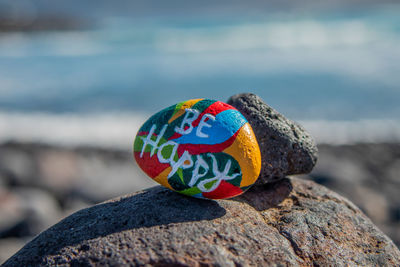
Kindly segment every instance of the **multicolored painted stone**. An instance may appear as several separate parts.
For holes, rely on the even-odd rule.
[[[258,178],[261,167],[261,159],[260,150],[256,138],[250,125],[245,118],[237,109],[223,102],[205,99],[193,99],[176,104],[157,113],[144,123],[137,135],[134,142],[134,156],[138,164],[146,174],[160,184],[170,189],[186,195],[200,198],[217,199],[230,198],[241,194],[251,186]]]

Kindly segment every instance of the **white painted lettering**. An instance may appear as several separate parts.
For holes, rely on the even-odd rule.
[[[215,116],[212,115],[207,113],[206,115],[205,113],[201,119],[196,131],[196,135],[201,138],[208,138],[209,136],[209,135],[202,132],[201,132],[204,127],[209,128],[213,125],[208,124],[206,121],[207,117],[210,121],[211,120],[215,121]]]
[[[230,176],[228,174],[232,164],[231,160],[228,160],[225,165],[223,171],[219,170],[217,158],[211,153],[207,153],[207,156],[212,159],[212,172],[215,177],[204,179],[211,167],[204,159],[202,155],[196,155],[196,159],[193,163],[192,156],[188,151],[184,151],[181,157],[176,161],[174,159],[178,150],[179,143],[170,140],[159,146],[161,140],[167,129],[168,124],[164,124],[156,138],[152,138],[157,128],[156,124],[153,124],[150,129],[149,134],[145,137],[139,137],[144,141],[140,155],[142,157],[147,146],[151,146],[150,157],[154,155],[157,149],[157,156],[160,163],[169,163],[172,169],[168,175],[169,179],[180,169],[178,168],[187,169],[193,167],[192,176],[188,184],[188,186],[192,187],[196,185],[203,192],[210,192],[214,190],[220,185],[221,181],[225,180],[225,181],[234,179],[242,173],[235,173]],[[190,134],[194,128],[193,123],[199,116],[199,111],[194,109],[185,109],[185,115],[179,128],[176,126],[174,130],[178,133],[183,135]],[[209,120],[215,121],[216,120],[215,116],[208,114],[204,114],[200,121],[196,131],[196,136],[202,138],[209,138],[209,134],[203,132],[204,128],[212,128],[212,123],[210,124]]]
[[[178,133],[184,135],[188,134],[193,130],[193,126],[192,123],[197,119],[199,115],[199,111],[194,109],[185,109],[185,116],[179,128],[176,126],[174,130]],[[186,124],[190,128],[185,129]],[[192,117],[188,117],[191,115],[192,115]]]
[[[192,187],[193,186],[197,183],[198,179],[205,176],[207,173],[209,169],[209,167],[208,165],[201,156],[202,155],[197,155],[197,157],[194,169],[192,173],[192,177],[188,185]],[[204,171],[201,174],[200,172],[200,168],[203,168]]]
[[[160,163],[175,163],[174,161],[174,157],[176,153],[178,147],[178,143],[171,141],[169,141],[161,145],[158,149],[157,156]],[[173,146],[173,148],[171,153],[169,157],[170,158],[164,158],[164,156],[162,154],[163,149],[168,146]]]
[[[158,147],[158,144],[163,136],[168,126],[168,124],[165,124],[158,135],[155,141],[151,140],[152,137],[157,127],[154,123],[151,128],[149,133],[145,139],[145,137],[141,137],[144,143],[141,150],[140,157],[142,158],[144,152],[147,145],[148,145],[152,146],[150,156],[151,157],[154,155],[155,151]]]
[[[224,169],[221,173],[218,168],[217,161],[214,155],[210,153],[206,154],[213,159],[213,166],[212,171],[215,176],[211,178],[202,181],[196,186],[203,192],[210,192],[214,190],[218,187],[222,180],[231,180],[235,178],[240,175],[242,174],[240,173],[236,173],[231,176],[227,176],[231,166],[231,160],[228,160],[227,164],[226,164]],[[210,188],[206,188],[205,185],[212,182],[215,181]]]
[[[168,176],[168,178],[172,177],[176,172],[179,168],[185,169],[189,168],[193,166],[193,161],[188,151],[185,151],[179,159],[178,161],[171,164],[172,169]],[[190,163],[185,163],[188,161]]]

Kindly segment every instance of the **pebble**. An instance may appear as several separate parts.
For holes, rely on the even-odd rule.
[[[0,238],[31,237],[50,226],[59,220],[61,216],[60,212],[60,208],[55,198],[50,194],[42,189],[23,187],[17,187],[8,192],[4,191],[0,193]]]
[[[183,194],[199,198],[216,199],[230,198],[241,194],[254,184],[259,175],[261,167],[261,157],[259,147],[256,138],[250,125],[244,116],[235,108],[220,101],[205,99],[192,99],[169,107],[157,113],[147,120],[139,130],[134,143],[134,156],[141,169],[154,180],[165,187]]]

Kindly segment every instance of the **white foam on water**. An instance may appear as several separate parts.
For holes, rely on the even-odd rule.
[[[40,113],[20,113],[0,112],[0,144],[8,141],[29,142],[37,142],[65,146],[78,146],[80,145],[131,150],[134,138],[141,125],[148,119],[150,114],[140,113],[83,114],[62,114]],[[370,143],[385,142],[400,142],[400,121],[390,120],[368,120],[346,121],[310,120],[298,121],[302,125],[316,138],[317,143],[340,144],[350,144],[364,142]]]
[[[122,113],[102,114],[60,114],[38,113],[0,113],[0,142],[14,141],[27,142],[36,142],[66,146],[72,146],[83,145],[123,149],[131,149],[135,135],[148,116],[143,114]]]
[[[343,144],[366,143],[398,142],[400,142],[400,121],[392,120],[379,120],[363,119],[365,120],[349,121],[336,121],[320,120],[300,121],[299,123],[305,127],[315,138],[318,143],[323,143],[339,145]]]

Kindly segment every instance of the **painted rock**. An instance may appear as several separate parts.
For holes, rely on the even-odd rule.
[[[138,164],[145,173],[160,184],[170,189],[186,195],[200,198],[217,199],[230,198],[241,194],[256,182],[261,168],[261,159],[260,150],[256,138],[250,125],[245,118],[237,109],[223,102],[205,99],[193,99],[176,104],[157,113],[147,120],[139,130],[134,142],[134,156]]]

